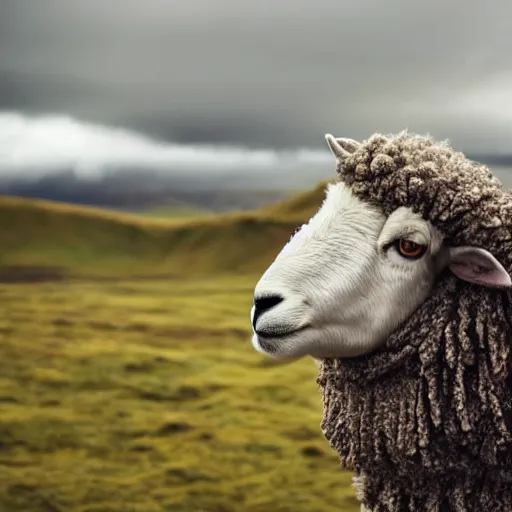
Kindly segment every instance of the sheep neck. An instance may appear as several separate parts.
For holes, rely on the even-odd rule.
[[[512,511],[512,456],[511,327],[512,309],[508,293],[468,286],[446,275],[429,298],[403,326],[392,335],[380,350],[368,356],[351,359],[325,360],[321,366],[318,381],[323,394],[324,411],[322,429],[332,448],[338,452],[342,466],[361,476],[359,495],[362,502],[372,511],[447,511],[477,510]]]

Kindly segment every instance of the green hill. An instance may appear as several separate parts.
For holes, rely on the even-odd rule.
[[[212,215],[214,213],[208,210],[182,206],[184,207],[177,207],[167,206],[165,207],[160,207],[140,212],[141,215],[147,218],[181,220],[189,220]]]
[[[324,194],[320,188],[259,212],[206,217],[192,221],[159,221],[76,206],[6,197],[0,198],[0,271],[7,277],[25,264],[25,277],[81,275],[117,278],[1,285],[0,352],[0,511],[19,512],[353,512],[359,509],[350,483],[352,475],[339,469],[336,453],[330,449],[319,427],[323,407],[316,381],[317,368],[308,358],[283,366],[257,353],[252,347],[249,313],[258,276],[295,229],[314,213]],[[160,275],[185,276],[185,279],[155,279]],[[151,279],[127,279],[131,276],[147,276]]]
[[[21,267],[53,269],[61,274],[109,276],[118,275],[145,276],[160,275],[173,276],[194,275],[215,272],[260,272],[273,258],[277,250],[286,242],[297,226],[309,218],[319,206],[323,197],[323,185],[313,190],[283,203],[259,211],[199,217],[192,219],[157,219],[47,201],[0,196],[0,243],[2,247],[0,264],[3,274],[19,272]]]
[[[326,187],[329,182],[321,182],[313,189],[297,195],[288,200],[282,202],[278,204],[267,207],[261,210],[262,214],[283,219],[295,219],[303,221],[312,217],[316,212],[322,203],[325,196],[325,191]]]

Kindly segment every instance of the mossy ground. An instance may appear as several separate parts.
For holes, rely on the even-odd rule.
[[[70,281],[51,283],[1,285],[0,294],[0,510],[12,512],[159,512],[342,512],[359,510],[350,486],[351,476],[339,469],[337,459],[320,433],[321,398],[315,382],[316,368],[311,359],[279,366],[255,352],[250,345],[249,311],[257,275],[212,278]]]

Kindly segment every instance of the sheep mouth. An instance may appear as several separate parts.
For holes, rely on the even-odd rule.
[[[300,328],[286,331],[282,331],[278,330],[274,331],[269,331],[255,330],[255,333],[260,341],[260,343],[270,342],[283,339],[288,338],[304,331],[310,327],[310,325],[305,325]]]
[[[259,352],[263,354],[282,361],[282,362],[295,360],[307,354],[298,354],[297,347],[302,345],[299,339],[302,333],[311,329],[311,325],[305,325],[293,330],[277,332],[268,331],[264,333],[260,332],[255,332],[252,341],[253,347]],[[306,333],[305,340],[308,337]]]

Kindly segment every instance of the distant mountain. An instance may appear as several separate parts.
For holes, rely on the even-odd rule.
[[[163,207],[170,209],[195,208],[215,212],[253,209],[280,201],[290,194],[290,190],[284,190],[261,186],[238,189],[219,180],[213,180],[210,185],[203,181],[200,186],[196,186],[189,180],[178,179],[147,172],[125,172],[108,174],[96,180],[87,180],[78,177],[71,171],[62,171],[31,180],[12,180],[0,182],[0,194],[29,198],[37,198],[83,205],[96,206],[136,212]]]
[[[175,170],[159,171],[140,168],[111,168],[103,170],[94,177],[86,178],[70,169],[48,169],[42,174],[28,178],[14,175],[0,177],[0,194],[32,198],[37,198],[137,212],[160,208],[197,209],[213,212],[225,212],[235,210],[249,210],[273,204],[301,191],[309,189],[319,182],[334,177],[333,167],[325,168],[297,169],[289,166],[279,170],[262,170],[251,173],[246,168],[243,172],[217,173],[201,171],[188,172]],[[507,188],[512,187],[512,155],[474,155],[471,159],[488,164]]]

